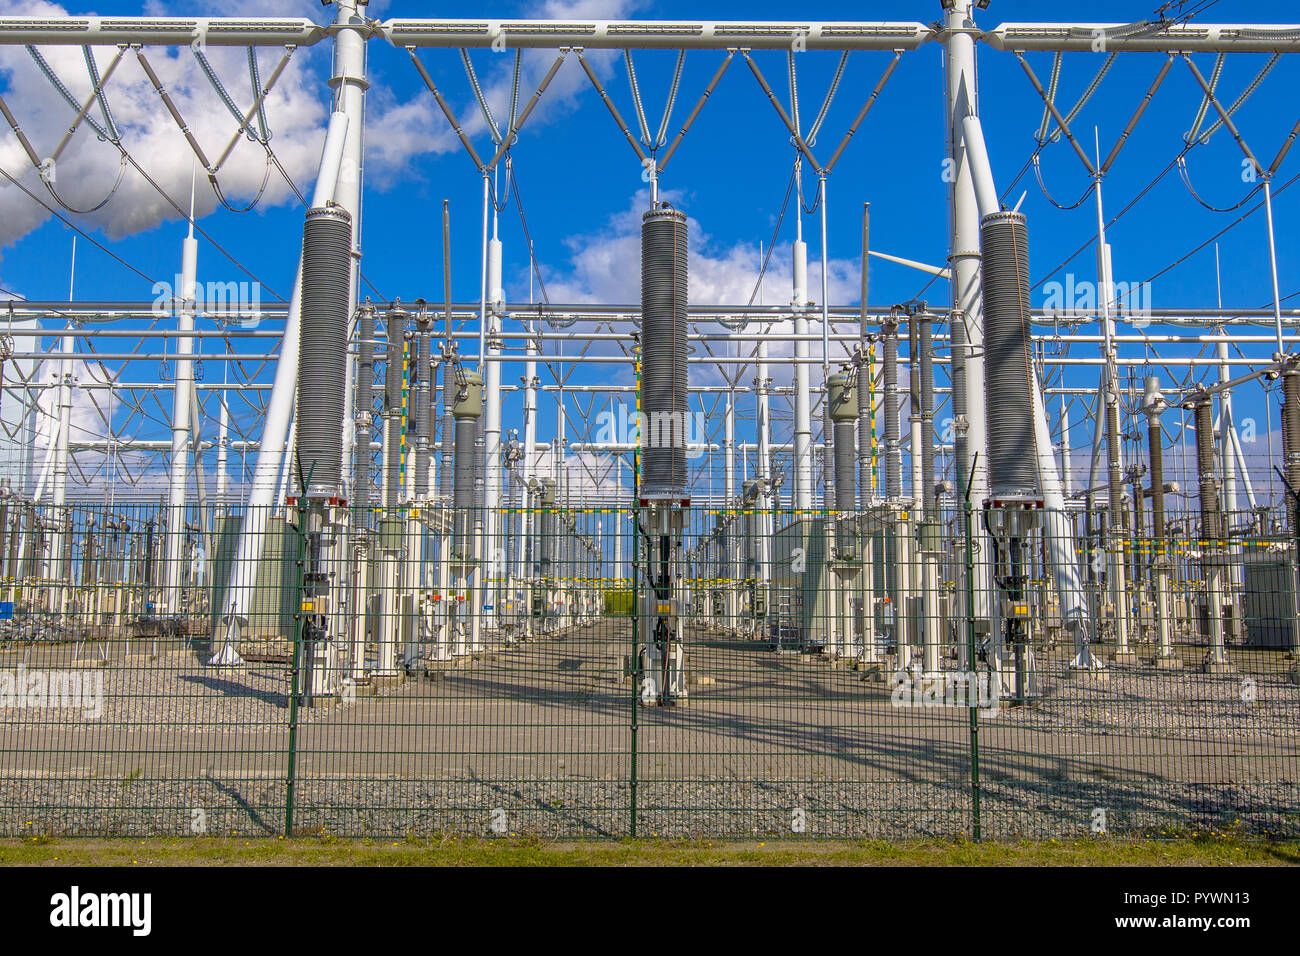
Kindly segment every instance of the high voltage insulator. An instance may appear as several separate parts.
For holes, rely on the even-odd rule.
[[[833,478],[836,495],[835,508],[839,511],[853,511],[856,506],[854,475],[856,464],[856,453],[854,436],[858,412],[855,375],[846,370],[831,375],[827,381],[829,410],[833,431]]]
[[[1035,386],[1031,354],[1029,276],[1026,219],[1021,213],[1005,211],[985,216],[981,223],[981,248],[983,259],[983,299],[986,367],[985,392],[986,406],[993,417],[988,433],[990,491],[993,497],[1025,495],[1035,496],[1040,492],[1034,449],[1032,390]]]
[[[1282,426],[1284,465],[1287,480],[1293,492],[1300,492],[1300,371],[1292,366],[1282,375],[1283,393]],[[1292,512],[1292,530],[1300,530],[1300,502],[1296,502]]]
[[[1208,396],[1200,396],[1192,402],[1198,468],[1200,507],[1202,519],[1202,537],[1211,542],[1216,542],[1223,537],[1222,517],[1219,498],[1220,482],[1216,467],[1213,422],[1213,402]]]
[[[901,457],[899,429],[898,378],[898,325],[896,317],[891,314],[883,323],[884,368],[883,373],[884,415],[886,460],[885,489],[887,497],[893,500],[899,498],[901,491]]]
[[[687,318],[688,262],[687,219],[682,211],[660,207],[644,213],[642,227],[642,355],[641,410],[647,417],[650,435],[643,438],[641,489],[642,497],[679,498],[686,494],[686,421],[689,410],[687,388]]]
[[[344,208],[333,206],[308,209],[304,230],[302,266],[300,370],[297,391],[297,448],[304,480],[310,483],[304,491],[310,497],[329,497],[338,494],[340,485],[349,309],[349,281],[351,266],[351,216]]]
[[[370,452],[371,412],[374,366],[373,343],[375,318],[373,309],[367,306],[358,311],[358,369],[356,395],[357,420],[356,425],[356,473],[352,495],[357,524],[363,531],[369,527],[370,491]]]
[[[394,310],[388,313],[386,321],[387,337],[385,367],[384,412],[385,423],[383,452],[385,460],[385,477],[384,500],[385,506],[391,509],[397,507],[400,495],[401,449],[401,424],[403,381],[402,359],[403,327],[407,312]]]
[[[459,387],[452,408],[455,423],[454,488],[455,522],[453,551],[458,557],[469,558],[473,553],[473,511],[475,504],[475,444],[483,408],[482,377],[476,372],[464,372],[458,383]]]
[[[432,320],[422,308],[417,316],[416,353],[414,379],[417,384],[415,462],[415,497],[420,498],[426,494],[433,427],[432,402],[433,398],[431,354],[431,338]]]

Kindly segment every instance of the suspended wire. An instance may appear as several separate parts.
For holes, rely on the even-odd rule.
[[[805,215],[813,215],[817,210],[819,206],[821,195],[820,187],[815,191],[813,204],[809,206],[804,205],[804,194],[802,176],[802,154],[796,150],[794,169],[797,182],[797,198],[799,206]]]
[[[784,217],[788,208],[790,198],[796,183],[796,172],[792,169],[779,215],[762,264],[760,268],[760,272],[746,306],[752,306],[760,291],[762,282],[768,268],[775,244],[780,232]]]
[[[96,212],[105,207],[116,195],[123,181],[128,162],[123,156],[120,160],[115,180],[108,194],[99,202],[87,208],[78,208],[69,203],[56,191],[52,177],[47,179],[43,174],[41,179],[47,190],[57,203],[66,210],[75,214],[88,215]]]
[[[189,220],[189,214],[148,173],[121,142],[120,135],[115,138],[97,124],[90,116],[86,115],[83,120],[98,133],[102,139],[112,142],[125,162],[130,164],[161,197],[185,220]],[[81,106],[51,68],[38,49],[30,45],[25,47],[43,73],[69,106],[80,114]],[[277,300],[284,301],[283,297],[262,280],[229,252],[199,225],[194,224],[195,231],[205,238],[220,254],[271,294]],[[271,157],[271,161],[279,170],[305,207],[306,201],[268,145],[263,143]],[[64,203],[46,181],[46,187],[58,203],[74,213],[94,212],[103,207],[117,190],[117,186],[103,202],[87,211],[76,210]],[[196,49],[196,55],[223,98],[229,102],[229,97],[211,73],[211,69],[202,53]],[[235,209],[222,196],[213,176],[209,179],[222,204],[233,211],[248,211],[258,200],[244,210]],[[233,103],[228,103],[241,125],[244,119],[233,107]],[[266,187],[265,176],[258,197]],[[123,171],[119,168],[119,186]]]
[[[534,247],[528,226],[525,212],[519,192],[516,178],[512,175],[510,179],[510,187],[520,219],[522,229],[527,245],[531,268],[537,281],[543,303],[549,305],[550,301],[534,252]],[[548,318],[548,322],[555,328],[566,327],[576,322],[576,318],[564,324],[557,324]]]
[[[1264,206],[1262,200],[1231,223],[1161,270],[1146,281],[1151,282],[1167,273],[1193,256],[1208,246],[1251,216],[1255,212]],[[1288,188],[1300,180],[1300,173],[1297,173],[1274,191],[1274,196],[1280,195]]]
[[[16,186],[31,199],[60,221],[67,227],[86,240],[117,262],[152,285],[156,284],[154,279],[128,262],[109,248],[81,229],[59,211],[47,203],[1,166],[0,173],[10,183]]]
[[[1032,164],[1037,182],[1042,193],[1049,203],[1059,210],[1068,211],[1078,208],[1092,195],[1096,185],[1096,181],[1091,181],[1080,198],[1073,203],[1066,205],[1059,202],[1053,197],[1046,187],[1041,172],[1039,158],[1036,154],[1032,159]]]
[[[208,232],[195,222],[192,227],[221,254],[240,270],[279,301],[285,301],[284,297],[276,292],[213,238]],[[143,168],[124,147],[121,147],[124,155],[136,170],[183,219],[189,221],[189,215]]]
[[[273,165],[268,151],[268,156],[260,186],[248,205],[241,207],[234,206],[227,200],[215,176],[209,176],[210,184],[218,200],[224,208],[232,212],[241,213],[250,211],[258,205],[267,187]],[[298,199],[302,199],[301,194]]]
[[[100,140],[110,142],[120,149],[120,136],[103,90],[101,78],[90,47],[83,47],[83,52],[94,92],[104,117],[106,126],[102,127],[87,114],[83,115],[83,107],[62,82],[36,47],[28,45],[26,49],[42,72],[69,106],[93,129]],[[117,194],[125,175],[125,160],[120,165],[113,185],[105,197],[97,203],[85,208],[74,206],[63,199],[54,186],[52,176],[48,176],[41,169],[41,179],[50,195],[61,207],[75,214],[84,215],[96,212],[105,207]]]
[[[1262,189],[1263,183],[1256,183],[1252,189],[1238,202],[1231,206],[1220,208],[1205,201],[1199,194],[1190,180],[1190,176],[1185,157],[1180,155],[1178,163],[1180,178],[1193,199],[1205,209],[1215,213],[1226,213],[1235,211],[1243,206]]]
[[[1177,165],[1178,158],[1176,157],[1155,177],[1126,205],[1105,225],[1108,230],[1137,204],[1148,193]],[[1064,261],[1059,264],[1036,283],[1033,288],[1037,289],[1053,277],[1096,242],[1096,237],[1092,236]]]

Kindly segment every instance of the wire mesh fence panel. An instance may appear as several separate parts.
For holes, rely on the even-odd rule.
[[[628,697],[619,679],[629,622],[605,611],[611,589],[601,551],[601,526],[613,513],[552,507],[528,511],[405,510],[384,517],[368,547],[365,585],[357,579],[329,593],[347,605],[340,616],[350,631],[330,631],[334,619],[319,597],[304,597],[305,616],[325,619],[320,633],[303,642],[305,677],[311,660],[324,672],[324,656],[341,661],[338,691],[303,698],[297,714],[294,829],[359,835],[610,836],[625,833],[628,797]]]
[[[864,518],[862,539],[835,527],[854,518],[827,512],[698,510],[684,524],[682,587],[666,601],[677,617],[662,616],[665,594],[648,594],[639,611],[645,658],[670,672],[663,681],[646,674],[639,722],[638,823],[641,833],[662,836],[864,837],[962,834],[970,827],[969,756],[965,710],[929,698],[908,655],[926,645],[952,647],[940,633],[950,623],[938,605],[909,604],[910,617],[893,612],[901,603],[899,585],[924,573],[919,555],[897,546],[907,512],[882,510]],[[646,574],[656,575],[652,527]]]
[[[1225,832],[1293,836],[1300,831],[1300,674],[1294,537],[1276,516],[1256,510],[1207,525],[1203,514],[1166,514],[1161,535],[1137,534],[1096,511],[937,509],[928,516],[896,501],[845,512],[569,505],[542,492],[528,508],[401,507],[359,515],[337,501],[294,502],[266,512],[128,505],[50,509],[9,501],[0,520],[0,834],[332,834],[352,836],[727,837],[1070,837]]]
[[[273,661],[251,659],[236,669],[210,667],[224,630],[212,583],[222,564],[206,558],[233,550],[238,527],[236,516],[218,516],[207,534],[197,509],[170,515],[156,506],[120,505],[110,508],[77,505],[51,518],[52,509],[22,509],[5,527],[4,600],[0,607],[0,831],[6,834],[185,834],[278,832],[283,814],[288,673]]]
[[[1275,531],[1261,527],[1259,514],[1230,516],[1231,534],[1207,537],[1199,516],[1171,515],[1163,538],[1108,533],[1100,520],[1078,539],[1077,557],[1087,613],[1077,622],[1061,621],[1060,601],[1040,554],[1028,554],[1024,592],[1030,607],[1023,624],[1024,644],[988,648],[989,664],[1011,675],[1017,659],[1025,660],[1024,696],[981,724],[980,758],[986,834],[1001,837],[1075,838],[1107,834],[1156,837],[1209,832],[1293,836],[1300,831],[1300,673],[1296,671],[1294,552]],[[1071,636],[1075,627],[1086,629],[1093,642],[1084,660]]]

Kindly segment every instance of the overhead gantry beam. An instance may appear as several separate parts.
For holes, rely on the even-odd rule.
[[[979,35],[983,42],[1000,51],[1109,52],[1252,52],[1275,53],[1300,52],[1300,26],[1279,24],[1171,24],[1163,27],[1152,23],[1005,23]]]
[[[877,50],[911,50],[934,38],[935,32],[924,24],[913,22],[716,21],[712,22],[673,21],[535,20],[482,18],[445,20],[391,19],[378,25],[377,31],[397,47],[588,48],[738,49]]]
[[[0,45],[104,45],[137,44],[149,46],[186,46],[196,43],[211,46],[310,46],[327,37],[332,30],[301,18],[165,18],[143,17],[0,17]]]
[[[911,50],[941,37],[938,30],[918,22],[526,20],[481,18],[477,19],[394,19],[370,24],[369,36],[381,36],[397,47],[492,48],[538,48],[787,49],[828,50]],[[336,24],[320,25],[304,18],[258,18],[88,17],[0,17],[0,45],[108,45],[185,46],[196,42],[213,46],[313,46],[336,32]],[[1189,52],[1300,52],[1300,26],[1283,24],[1158,24],[1136,23],[1005,23],[986,31],[969,31],[994,49],[1026,51]]]

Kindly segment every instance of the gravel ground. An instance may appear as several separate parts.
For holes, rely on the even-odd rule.
[[[618,681],[616,663],[627,637],[605,627],[503,653],[430,682],[412,682],[352,705],[303,709],[294,829],[343,835],[466,834],[536,834],[547,838],[627,835],[630,826],[629,685]],[[969,834],[971,822],[967,710],[891,708],[888,688],[815,658],[772,654],[752,644],[715,640],[691,648],[690,667],[698,679],[688,706],[661,711],[641,709],[637,832],[664,837],[833,836],[854,838]],[[1103,809],[1107,833],[1210,830],[1300,836],[1300,690],[1275,662],[1255,662],[1232,676],[1113,667],[1103,681],[1072,678],[1057,661],[1044,661],[1043,695],[1035,707],[1008,709],[981,723],[982,819],[985,836],[1071,839],[1090,835]],[[0,708],[0,835],[276,834],[284,830],[287,678],[284,666],[267,663],[214,672],[188,651],[85,668],[104,677],[103,714],[92,721],[79,709]],[[19,661],[0,658],[0,672]]]
[[[449,832],[483,836],[533,834],[546,838],[621,837],[630,833],[630,789],[627,781],[423,781],[372,779],[299,781],[296,795],[295,832],[359,836],[432,836]],[[638,786],[638,835],[669,838],[810,836],[851,838],[956,837],[971,832],[970,792],[964,785],[744,782],[699,780],[644,783]],[[1105,832],[1117,836],[1155,835],[1164,832],[1232,832],[1245,835],[1300,837],[1296,782],[1248,785],[1148,785],[1059,782],[1050,787],[1023,781],[995,781],[981,786],[982,833],[989,838],[1078,839],[1092,835],[1096,809],[1105,809]],[[284,830],[284,779],[161,781],[76,781],[10,778],[1,783],[0,833],[7,835],[249,835],[278,834]]]

